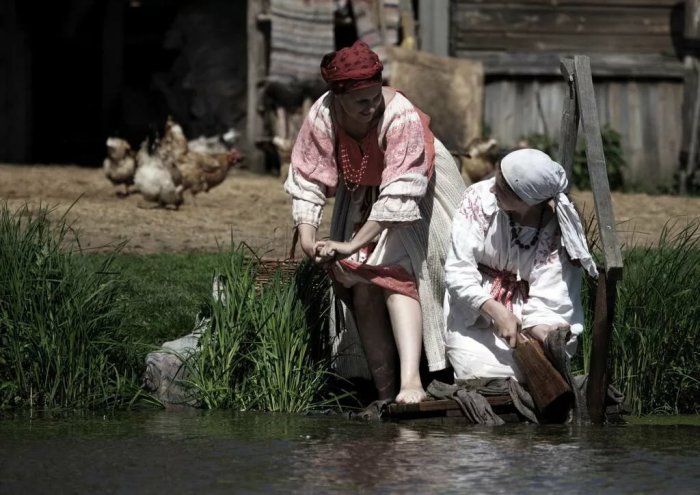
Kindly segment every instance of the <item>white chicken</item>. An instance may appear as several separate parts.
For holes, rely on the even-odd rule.
[[[133,151],[129,143],[122,138],[111,137],[106,140],[107,156],[103,162],[103,169],[106,176],[115,186],[124,185],[124,191],[117,190],[116,195],[120,197],[128,196],[132,192],[130,188],[134,183],[134,178],[136,167],[136,162]]]
[[[178,169],[173,165],[167,165],[158,153],[151,153],[149,140],[147,138],[142,144],[137,155],[138,164],[134,178],[134,184],[145,200],[149,202],[148,206],[141,204],[140,207],[165,207],[178,209],[183,201],[183,194],[182,177]]]

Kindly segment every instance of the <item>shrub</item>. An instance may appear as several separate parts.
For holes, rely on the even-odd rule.
[[[624,190],[623,172],[626,162],[623,153],[620,134],[611,127],[606,125],[601,129],[601,134],[609,184],[611,190]],[[591,186],[587,165],[587,161],[584,141],[580,140],[577,144],[572,167],[571,178],[572,185],[576,188],[582,190],[590,190]],[[558,155],[558,146],[557,141],[544,134],[535,133],[524,137],[530,147],[541,150],[556,159]]]

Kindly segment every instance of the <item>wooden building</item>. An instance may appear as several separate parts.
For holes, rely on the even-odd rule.
[[[167,116],[172,115],[184,128],[189,137],[219,134],[231,128],[242,129],[245,121],[246,65],[246,3],[242,1],[214,0],[61,0],[50,2],[35,0],[0,0],[0,162],[21,163],[74,163],[82,165],[100,165],[105,155],[105,142],[108,136],[126,137],[134,148],[150,133],[161,130]]]
[[[480,60],[484,63],[485,81],[484,126],[502,145],[511,146],[528,134],[545,133],[555,140],[558,136],[565,88],[559,70],[559,59],[565,55],[581,54],[590,56],[600,122],[621,133],[623,150],[628,166],[623,178],[629,186],[651,191],[670,190],[674,185],[674,177],[682,163],[683,134],[684,80],[684,61],[689,44],[684,38],[684,2],[677,0],[433,0],[421,2],[419,10],[422,48],[438,54]]]

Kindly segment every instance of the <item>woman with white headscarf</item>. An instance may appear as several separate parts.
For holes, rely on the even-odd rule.
[[[597,271],[588,249],[580,218],[565,193],[568,185],[565,170],[545,153],[531,148],[512,152],[503,158],[494,178],[473,185],[466,191],[453,223],[452,240],[445,265],[447,290],[445,295],[446,341],[447,354],[458,379],[495,377],[523,379],[513,360],[511,349],[516,345],[518,331],[543,342],[548,333],[559,328],[570,327],[572,336],[566,350],[571,353],[575,352],[576,338],[583,330],[583,314],[580,297],[582,268],[595,278]]]

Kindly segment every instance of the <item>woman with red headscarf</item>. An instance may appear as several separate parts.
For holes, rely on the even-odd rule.
[[[422,347],[431,372],[447,367],[443,334],[442,295],[444,291],[443,265],[451,233],[451,218],[459,203],[465,186],[455,161],[429,128],[429,119],[397,90],[382,86],[382,65],[377,55],[364,43],[358,40],[353,46],[326,55],[321,62],[321,72],[330,90],[315,102],[304,122],[292,152],[290,172],[284,188],[292,196],[293,216],[302,249],[307,256],[328,266],[336,283],[337,309],[334,315],[337,326],[334,342],[337,371],[346,376],[366,376],[367,364],[380,399],[396,398],[396,402],[413,403],[420,401],[426,396],[418,373]],[[316,239],[326,197],[336,197],[332,219],[330,240]],[[396,376],[396,350],[399,360],[400,382]]]

